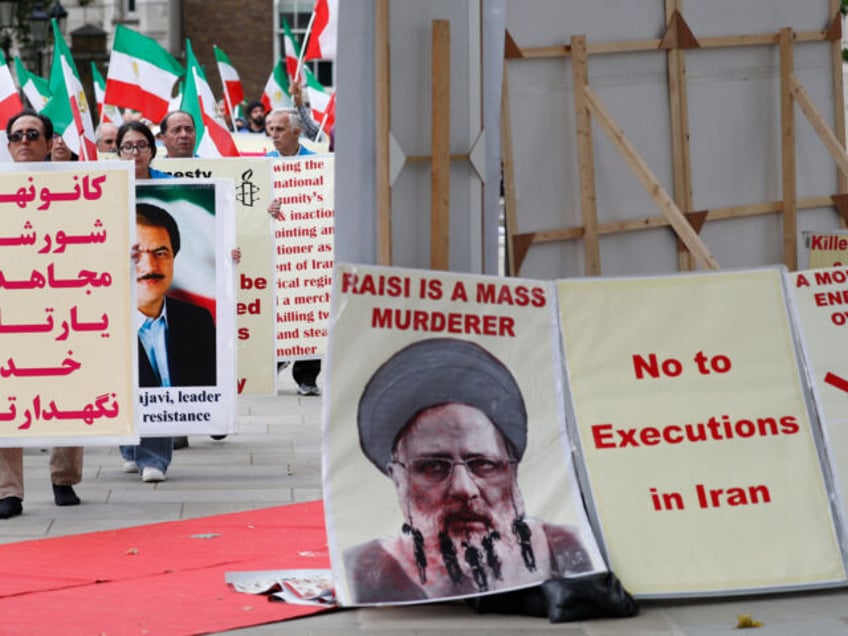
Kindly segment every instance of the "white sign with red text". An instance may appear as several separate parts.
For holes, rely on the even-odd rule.
[[[848,267],[842,266],[793,272],[787,275],[799,321],[801,336],[804,341],[808,367],[814,382],[814,389],[822,417],[829,453],[843,500],[848,491]]]

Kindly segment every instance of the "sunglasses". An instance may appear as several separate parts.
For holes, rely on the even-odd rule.
[[[40,131],[33,129],[28,129],[24,131],[18,131],[11,133],[8,137],[9,142],[14,143],[21,143],[25,137],[29,141],[33,142],[39,139],[43,135]]]

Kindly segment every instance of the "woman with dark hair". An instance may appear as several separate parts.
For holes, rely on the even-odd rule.
[[[155,137],[147,125],[141,121],[131,120],[121,125],[116,136],[116,142],[119,159],[135,161],[135,179],[151,179],[174,178],[170,174],[151,168],[150,163],[156,154]],[[174,445],[174,437],[142,437],[138,446],[120,446],[120,452],[124,461],[123,472],[140,473],[144,482],[158,482],[165,479],[165,472],[169,463]]]
[[[55,162],[58,161],[79,161],[79,156],[66,145],[62,136],[58,134],[53,134],[53,144],[50,153],[50,160]]]
[[[135,173],[136,179],[148,179],[171,178],[169,174],[150,167],[150,163],[156,154],[156,145],[154,135],[147,125],[139,121],[132,121],[123,123],[117,132],[116,142],[119,158],[125,160],[135,160]]]

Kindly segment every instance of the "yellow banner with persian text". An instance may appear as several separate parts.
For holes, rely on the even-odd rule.
[[[129,443],[136,440],[134,417],[136,397],[136,336],[132,324],[134,288],[131,284],[129,249],[135,233],[134,210],[130,166],[124,162],[66,164],[32,163],[5,165],[0,180],[0,333],[0,446],[64,445]]]

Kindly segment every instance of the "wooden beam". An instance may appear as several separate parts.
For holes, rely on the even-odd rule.
[[[690,251],[698,264],[707,269],[719,269],[719,265],[667,192],[653,174],[606,109],[601,100],[589,86],[585,88],[585,97],[592,113],[601,125],[605,133],[623,156],[649,195],[656,203],[660,211],[668,220],[671,227]]]
[[[450,60],[451,53],[450,42],[450,23],[446,20],[432,20],[432,27],[431,104],[431,133],[432,155],[431,184],[430,265],[433,270],[449,270],[450,247],[449,243],[450,217],[450,84],[451,77]]]
[[[589,276],[600,275],[601,271],[599,238],[597,230],[597,206],[591,117],[585,98],[585,91],[588,87],[588,72],[585,35],[571,37],[572,57],[573,91],[574,97],[577,141],[581,211],[584,233],[584,273]]]
[[[779,33],[766,33],[764,34],[754,34],[697,38],[698,47],[702,49],[711,48],[726,48],[752,46],[779,45]],[[613,54],[639,52],[656,51],[661,48],[663,40],[658,38],[641,40],[608,42],[594,42],[588,45],[587,50],[588,56],[603,54]],[[567,45],[555,45],[532,47],[520,47],[516,44],[513,53],[517,58],[532,59],[566,57],[571,56],[571,47]],[[828,41],[831,37],[826,29],[821,31],[794,32],[794,39],[796,43]]]
[[[843,225],[848,222],[848,194],[839,194],[837,195],[833,195],[832,199],[833,203],[836,208],[843,223]]]
[[[838,167],[844,174],[848,174],[848,154],[845,149],[820,113],[809,95],[793,74],[789,79],[791,94],[835,161]]]
[[[411,155],[406,157],[406,163],[430,163],[433,159],[432,155]],[[449,154],[449,161],[470,161],[470,153],[457,154],[459,153]]]
[[[732,220],[782,212],[782,201],[769,202],[709,209],[704,211],[709,221]],[[667,217],[661,216],[644,216],[632,219],[603,223],[599,223],[598,232],[601,236],[605,235],[670,227]],[[584,233],[582,226],[555,229],[539,230],[529,234],[535,243],[541,243],[580,239]],[[835,205],[836,198],[843,195],[831,195],[805,198],[798,201],[798,210],[822,208]],[[692,221],[699,212],[693,212],[686,215],[687,220]],[[844,196],[848,202],[848,195]]]
[[[375,113],[376,135],[376,209],[377,264],[387,266],[392,265],[392,223],[390,165],[390,131],[391,119],[390,96],[390,52],[388,28],[388,0],[375,0]]]
[[[708,213],[707,209],[701,211],[685,213],[685,217],[692,227],[695,232],[698,236],[706,220]],[[684,243],[678,238],[677,241],[677,248],[679,253],[684,253],[689,254]]]
[[[792,81],[794,70],[793,30],[783,27],[780,32],[780,81],[781,147],[783,216],[783,248],[784,264],[792,271],[797,270],[797,236],[798,230],[796,200],[797,196],[796,177],[796,141],[794,121],[795,117]]]
[[[674,180],[674,199],[684,215],[692,209],[691,165],[690,160],[688,113],[688,95],[686,79],[686,62],[685,51],[681,48],[670,48],[667,55],[669,111],[672,148],[672,164]],[[684,244],[678,240],[678,270],[689,271],[695,269],[694,259],[686,249]],[[669,33],[675,20],[682,20],[680,9],[681,0],[666,0],[665,4]]]

